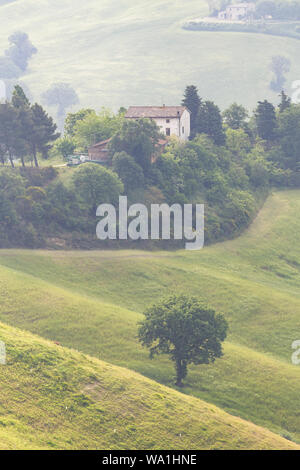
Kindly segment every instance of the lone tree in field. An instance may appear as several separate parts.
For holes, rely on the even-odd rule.
[[[222,343],[225,339],[227,334],[228,325],[223,315],[217,314],[214,310],[195,298],[191,298],[183,296],[173,296],[164,301],[149,308],[145,313],[145,320],[140,324],[139,331],[139,339],[143,346],[149,348],[151,359],[157,354],[167,354],[175,364],[176,370],[176,386],[183,387],[182,381],[187,375],[187,368],[189,364],[207,364],[212,363],[223,355],[222,347]]]
[[[276,92],[280,92],[282,89],[286,80],[285,76],[284,75],[290,71],[291,63],[289,59],[283,56],[277,55],[279,56],[273,56],[272,59],[270,66],[270,70],[274,73],[275,77],[276,78],[272,80],[270,84],[270,89]]]

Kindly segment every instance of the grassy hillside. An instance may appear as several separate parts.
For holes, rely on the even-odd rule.
[[[192,83],[198,85],[201,96],[214,100],[223,107],[234,101],[238,101],[252,108],[258,99],[266,98],[277,100],[277,95],[268,89],[272,76],[269,66],[273,55],[282,55],[290,59],[292,65],[286,86],[291,93],[291,82],[300,78],[300,65],[298,59],[299,41],[292,39],[251,34],[231,33],[190,32],[182,29],[182,25],[187,19],[207,15],[207,3],[203,0],[188,0],[184,2],[177,0],[133,0],[129,1],[89,0],[83,3],[78,0],[44,0],[42,8],[37,8],[35,0],[18,0],[1,7],[1,16],[5,17],[0,34],[0,47],[3,52],[7,47],[7,37],[17,29],[27,32],[39,51],[31,61],[29,70],[22,80],[30,89],[36,100],[40,99],[40,94],[54,82],[68,82],[76,89],[82,106],[100,107],[104,105],[115,108],[132,104],[176,104],[180,101],[184,87]]]
[[[10,250],[0,251],[0,319],[102,359],[115,364],[128,367],[169,386],[173,384],[173,367],[167,359],[161,358],[150,361],[145,350],[141,349],[136,340],[137,323],[142,317],[141,313],[147,305],[169,293],[182,291],[202,296],[227,316],[230,326],[229,342],[225,346],[225,356],[213,366],[192,367],[185,392],[214,403],[232,413],[300,441],[298,405],[300,389],[300,368],[291,364],[291,345],[300,335],[300,291],[299,287],[300,251],[298,242],[300,198],[297,191],[277,192],[271,197],[250,229],[239,239],[209,247],[200,252],[153,253],[133,252],[38,252]]]
[[[230,448],[243,449],[297,449],[296,445],[264,429],[229,415],[214,406],[171,390],[130,371],[112,366],[90,357],[58,346],[19,330],[0,324],[0,336],[7,346],[7,365],[0,366],[1,395],[0,412],[0,449],[121,449],[226,449]]]

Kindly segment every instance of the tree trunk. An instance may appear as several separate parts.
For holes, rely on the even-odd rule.
[[[35,167],[36,167],[40,166],[38,165],[37,154],[36,149],[35,147],[33,151],[34,163],[35,163]]]
[[[11,154],[9,154],[9,158],[12,168],[15,168],[14,161],[13,163],[13,158]]]
[[[25,164],[24,157],[21,157],[22,168],[23,166],[25,169]]]
[[[179,387],[183,387],[183,383],[182,380],[186,377],[187,373],[187,367],[186,362],[180,359],[177,359],[176,362],[176,381],[175,385]]]

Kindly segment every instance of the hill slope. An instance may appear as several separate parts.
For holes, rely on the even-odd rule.
[[[40,448],[77,449],[206,449],[216,448],[221,449],[235,448],[240,449],[297,449],[296,445],[265,430],[227,414],[213,406],[193,398],[182,395],[125,369],[120,369],[81,354],[52,344],[30,334],[0,324],[0,336],[7,346],[7,365],[0,366],[1,395],[0,414],[0,449]]]
[[[78,0],[44,0],[42,8],[37,8],[35,0],[17,0],[1,8],[1,15],[5,17],[0,34],[0,47],[4,53],[7,46],[7,39],[16,29],[26,31],[39,51],[30,64],[30,68],[22,80],[30,89],[36,100],[54,82],[68,82],[77,90],[82,106],[100,107],[104,105],[117,109],[122,105],[177,104],[181,99],[184,87],[192,83],[199,86],[200,94],[207,99],[213,99],[224,108],[235,100],[252,108],[259,99],[266,98],[277,100],[277,94],[268,89],[272,76],[269,66],[273,55],[281,55],[290,59],[292,65],[286,87],[291,94],[291,83],[300,76],[300,65],[297,59],[299,44],[297,40],[253,34],[196,32],[183,31],[182,25],[186,19],[207,15],[207,3],[203,0],[152,0],[111,1],[107,0],[89,0],[83,3]]]
[[[189,375],[185,392],[214,403],[228,411],[272,430],[300,441],[299,417],[297,413],[300,389],[300,368],[291,364],[291,343],[299,337],[300,327],[299,269],[300,255],[298,243],[300,198],[298,191],[274,193],[268,201],[250,230],[239,239],[209,247],[198,253],[179,252],[173,253],[113,252],[34,252],[18,250],[0,251],[0,320],[20,327],[115,364],[128,367],[169,386],[173,386],[173,367],[167,359],[161,358],[150,361],[145,350],[141,349],[136,340],[137,323],[142,317],[141,313],[145,306],[168,293],[182,291],[203,297],[219,310],[224,312],[230,323],[230,336],[225,348],[225,356],[213,366],[193,367]]]

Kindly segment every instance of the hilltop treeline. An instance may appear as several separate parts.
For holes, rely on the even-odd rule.
[[[274,0],[261,0],[256,3],[256,16],[259,18],[264,17],[270,15],[273,19],[282,20],[290,20],[294,21],[296,20],[300,20],[300,2],[294,0],[290,1]]]
[[[32,105],[29,101],[21,87],[18,84],[13,91],[11,102],[0,103],[0,162],[4,165],[8,159],[13,169],[14,167],[16,158],[20,160],[23,167],[25,167],[25,162],[29,160],[34,163],[38,168],[38,152],[43,158],[47,158],[53,142],[58,138],[60,134],[56,132],[57,127],[53,120],[40,105],[36,103]]]
[[[149,205],[153,203],[205,203],[206,243],[233,237],[239,233],[250,223],[272,187],[300,187],[300,106],[293,103],[282,91],[280,104],[277,108],[266,100],[259,102],[253,115],[249,116],[246,109],[235,103],[222,113],[215,103],[201,99],[195,86],[188,86],[182,101],[191,111],[192,135],[190,141],[183,143],[172,137],[163,153],[159,154],[157,149],[161,134],[155,123],[149,120],[131,121],[124,119],[124,109],[115,114],[103,109],[99,114],[92,110],[82,110],[67,117],[65,136],[56,140],[55,125],[50,120],[52,128],[51,139],[40,146],[36,158],[46,158],[53,153],[65,156],[74,151],[85,151],[90,144],[98,140],[111,138],[109,149],[110,160],[106,166],[87,162],[74,169],[36,168],[25,166],[27,147],[18,155],[6,151],[2,139],[5,121],[0,117],[0,144],[3,150],[2,157],[3,167],[0,171],[0,247],[33,247],[78,248],[117,247],[126,245],[113,241],[99,242],[95,235],[97,206],[102,203],[117,204],[119,195],[127,194],[129,204],[137,202]],[[132,247],[179,247],[181,242],[151,242],[141,241],[133,243]],[[24,103],[24,95],[19,91],[13,97],[21,96]],[[8,110],[14,104],[6,103]],[[22,165],[17,166],[16,156]],[[153,164],[153,154],[157,158]],[[28,103],[28,110],[33,107]]]

